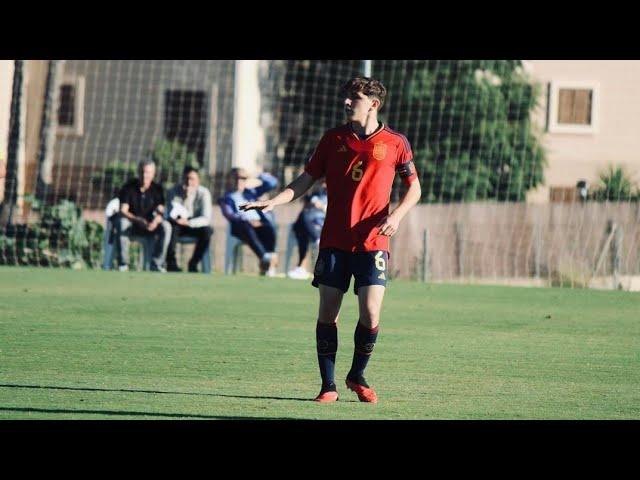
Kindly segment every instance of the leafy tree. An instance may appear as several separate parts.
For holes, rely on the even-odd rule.
[[[416,168],[423,175],[423,200],[429,202],[473,201],[478,200],[523,201],[528,191],[543,182],[545,155],[532,126],[530,114],[535,107],[541,88],[527,78],[521,61],[513,60],[435,60],[430,61],[373,61],[373,76],[381,79],[388,89],[388,99],[380,114],[393,128],[405,134],[413,146]]]

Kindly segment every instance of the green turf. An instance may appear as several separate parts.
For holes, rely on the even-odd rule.
[[[237,276],[103,272],[1,267],[0,280],[0,419],[585,419],[640,419],[640,294],[629,292],[475,286],[433,285],[392,281],[387,292],[378,341],[366,376],[381,398],[377,405],[359,403],[353,393],[346,390],[342,380],[350,366],[357,305],[353,293],[346,295],[340,320],[337,374],[340,402],[321,405],[309,401],[319,389],[315,341],[317,291],[304,281]]]

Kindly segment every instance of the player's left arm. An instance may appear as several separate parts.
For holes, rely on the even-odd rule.
[[[421,197],[421,188],[419,180],[416,176],[411,182],[401,201],[394,211],[384,218],[380,224],[379,235],[393,236],[397,231],[401,221],[410,209],[418,203]]]
[[[392,212],[380,222],[378,226],[380,235],[392,236],[397,232],[400,222],[411,208],[418,203],[421,197],[421,189],[420,184],[413,160],[413,153],[409,142],[406,137],[401,136],[402,141],[398,145],[398,153],[395,168],[402,181],[408,188],[401,201],[394,211]]]

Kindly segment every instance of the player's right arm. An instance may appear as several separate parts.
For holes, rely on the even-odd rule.
[[[245,211],[253,209],[258,209],[267,212],[271,210],[275,207],[292,201],[304,195],[314,184],[316,180],[309,174],[304,172],[294,180],[280,193],[275,197],[266,201],[262,201],[250,202],[239,207],[241,210]]]

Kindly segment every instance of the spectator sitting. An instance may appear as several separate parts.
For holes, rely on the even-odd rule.
[[[115,188],[110,200],[105,208],[105,214],[107,221],[107,226],[104,234],[106,237],[106,242],[111,245],[115,249],[118,242],[118,236],[120,213],[120,204],[119,193],[120,187]],[[107,258],[102,266],[107,270],[111,269],[112,257],[111,259]]]
[[[196,237],[197,241],[193,255],[188,264],[188,272],[198,272],[197,268],[208,245],[213,231],[211,224],[212,204],[212,199],[210,191],[200,184],[198,170],[190,165],[183,169],[182,183],[176,185],[168,192],[167,196],[169,215],[169,221],[173,227],[167,253],[167,270],[171,272],[177,272],[181,271],[177,264],[175,250],[178,236],[187,236]]]
[[[276,233],[273,222],[260,210],[240,211],[239,206],[257,199],[277,186],[277,178],[267,173],[262,173],[258,177],[262,184],[255,188],[246,188],[248,177],[246,170],[239,168],[234,168],[230,171],[228,190],[218,202],[224,215],[230,223],[232,235],[249,245],[260,261],[260,274],[272,276],[277,258],[275,251]]]
[[[303,263],[308,251],[309,243],[311,241],[318,245],[326,214],[327,204],[327,198],[326,183],[323,182],[322,186],[314,193],[305,197],[305,203],[302,210],[293,226],[293,230],[296,236],[299,252],[299,261],[296,268],[288,272],[288,277],[296,279],[307,279],[310,273],[304,268]]]
[[[139,177],[129,181],[123,186],[119,194],[120,204],[120,217],[117,223],[118,253],[118,263],[120,271],[128,271],[130,235],[153,236],[153,256],[151,264],[151,270],[165,272],[164,263],[167,249],[171,234],[171,224],[164,219],[165,203],[163,187],[153,181],[156,170],[155,163],[149,159],[139,163],[138,170]]]

